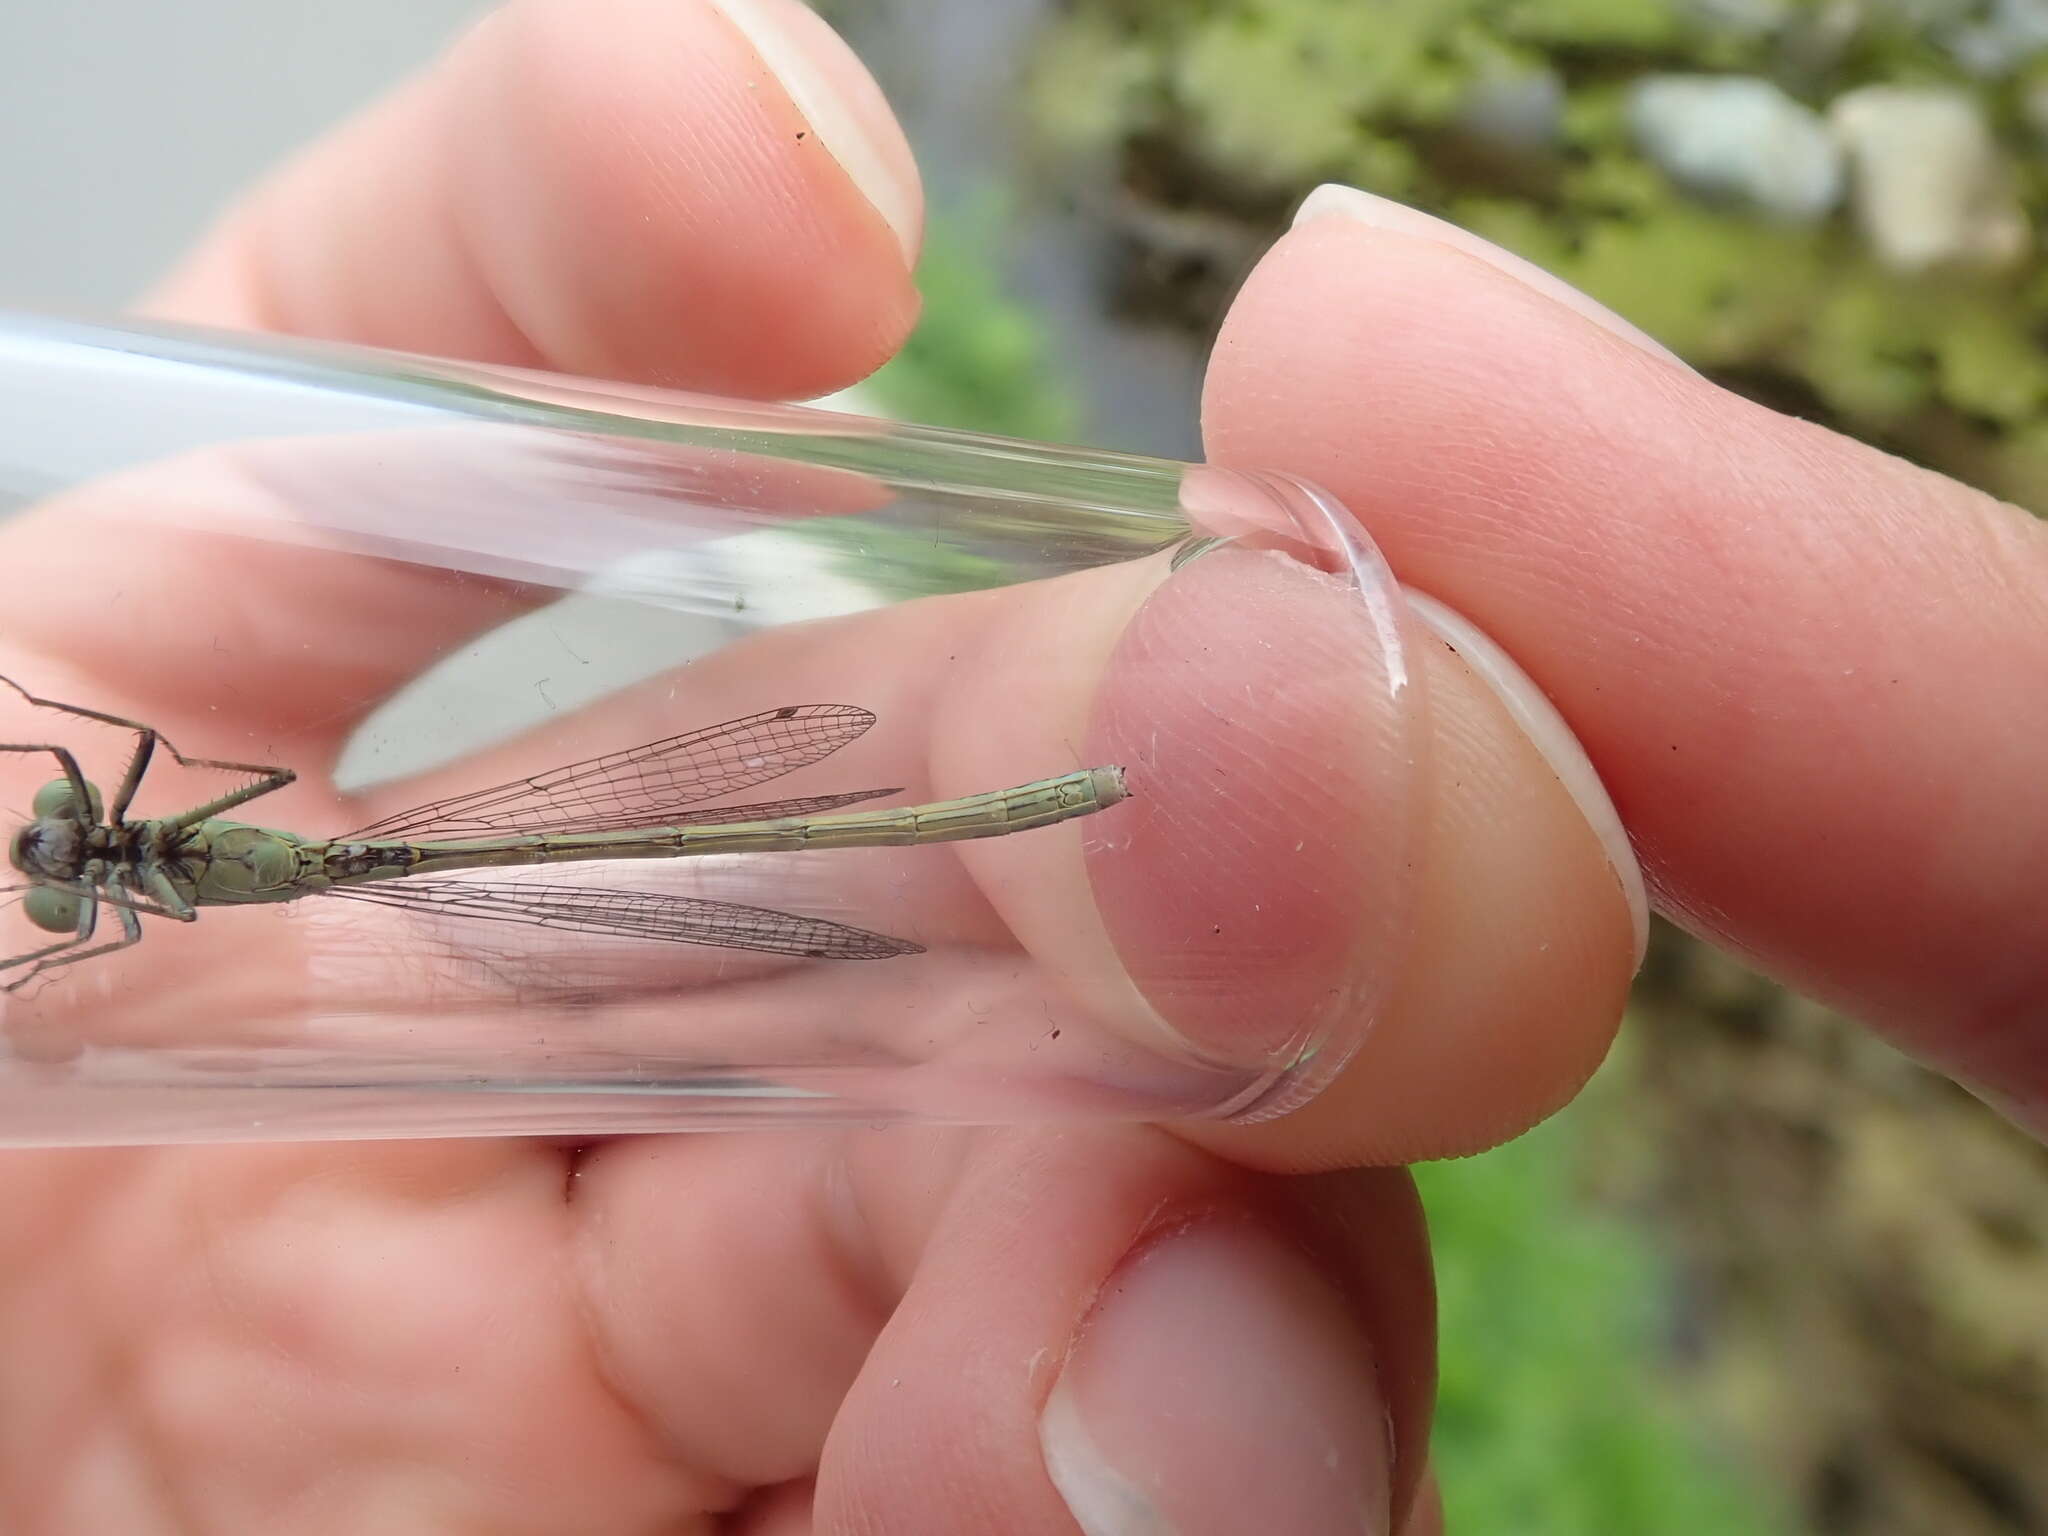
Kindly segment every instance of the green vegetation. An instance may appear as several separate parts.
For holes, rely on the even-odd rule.
[[[1443,1348],[1439,1408],[1433,1452],[1443,1483],[1447,1528],[1458,1536],[1569,1536],[1597,1532],[1681,1533],[1685,1536],[1764,1536],[1792,1529],[1789,1519],[1771,1510],[1732,1454],[1716,1455],[1664,1364],[1669,1282],[1642,1232],[1597,1209],[1576,1187],[1587,1163],[1586,1110],[1577,1105],[1516,1142],[1482,1156],[1417,1169],[1437,1255]]]
[[[870,380],[867,388],[897,418],[924,425],[989,432],[1048,442],[1072,442],[1079,426],[1072,395],[1057,384],[1035,316],[1004,292],[996,252],[1007,217],[999,201],[990,199],[969,208],[939,211],[930,219],[918,276],[925,306],[918,327],[901,351]]]
[[[1612,307],[1733,387],[1835,425],[2022,503],[2048,509],[2048,371],[2039,342],[2048,329],[2048,285],[2030,259],[1997,269],[1908,274],[1883,266],[1846,209],[1812,223],[1781,222],[1681,190],[1641,154],[1626,112],[1630,85],[1650,74],[1755,76],[1818,112],[1857,87],[1878,84],[1953,88],[1977,105],[2005,158],[2018,207],[2038,230],[2048,217],[2048,50],[1962,40],[1991,34],[1994,5],[1878,3],[1846,7],[1821,0],[1372,0],[1076,0],[1033,72],[1032,116],[1045,145],[1119,160],[1122,184],[1160,205],[1235,216],[1256,236],[1276,232],[1293,202],[1318,181],[1343,180],[1441,214],[1528,256]],[[1486,102],[1513,102],[1520,134],[1488,134]]]

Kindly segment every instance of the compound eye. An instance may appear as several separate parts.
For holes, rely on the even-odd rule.
[[[82,907],[82,898],[67,892],[39,886],[28,892],[23,901],[23,914],[36,928],[55,933],[74,933],[78,930]]]
[[[69,780],[61,778],[43,785],[36,793],[32,801],[32,814],[37,818],[77,815],[75,794]],[[91,803],[88,819],[97,823],[101,813],[101,798],[97,787],[87,783]]]

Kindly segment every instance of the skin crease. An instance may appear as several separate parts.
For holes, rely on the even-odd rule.
[[[1247,1222],[1316,1267],[1367,1342],[1392,1433],[1392,1519],[1425,1536],[1442,1525],[1423,1473],[1435,1343],[1425,1234],[1401,1161],[1506,1137],[1563,1101],[1607,1044],[1625,987],[1633,936],[1615,878],[1554,775],[1454,652],[1417,644],[1433,706],[1413,957],[1350,1068],[1309,1111],[1268,1126],[843,1132],[623,1139],[585,1150],[534,1141],[7,1153],[0,1175],[0,1511],[30,1536],[81,1531],[890,1532],[1076,1529],[1044,1471],[1038,1414],[1126,1256],[1188,1222]],[[1956,682],[1961,646],[1991,675],[1944,705],[1942,747],[2004,799],[1947,826],[2004,818],[2015,852],[1971,848],[1996,878],[1987,897],[1918,850],[1916,896],[1874,856],[1853,856],[1854,891],[1803,836],[1857,833],[1880,810],[1903,829],[1925,810],[1876,747],[1908,724],[1840,709],[1820,719],[1859,746],[1815,773],[1826,739],[1729,701],[1773,682],[1762,660],[1832,626],[1852,665],[1881,624],[1766,585],[1784,540],[1744,541],[1778,525],[1829,579],[1829,540],[1798,521],[1839,491],[1871,528],[1913,539],[1960,492],[1734,402],[1429,242],[1337,229],[1288,237],[1254,277],[1220,344],[1205,421],[1217,457],[1318,475],[1362,508],[1402,574],[1502,638],[1563,706],[1646,839],[1662,891],[1752,950],[1854,997],[1910,981],[1942,1050],[1960,1033],[2019,1089],[2024,1029],[1986,1027],[1978,963],[2017,953],[2018,886],[2044,826],[2009,721],[2037,672],[2025,565],[2039,541],[1981,505],[1916,558],[2010,573],[1979,619],[1887,590],[1935,671],[1911,673],[1917,707]],[[558,0],[499,11],[440,64],[262,187],[152,300],[155,313],[765,397],[816,392],[860,378],[899,342],[916,309],[899,235],[815,143],[732,24],[710,6],[663,0]],[[249,719],[164,688],[162,643],[75,657],[53,593],[31,584],[0,624],[0,668],[52,694],[154,719],[190,750],[231,754],[253,732],[284,762],[325,763],[350,721],[331,716],[336,664],[395,674],[519,606],[518,592],[483,585],[432,634],[349,580],[236,616],[261,642],[235,648]],[[1666,737],[1709,707],[1742,726],[1727,789]],[[1616,399],[1680,445],[1607,474],[1600,406]],[[1614,551],[1691,527],[1733,586]],[[1732,838],[1815,898],[1797,910],[1736,882],[1714,839]],[[1860,954],[1887,899],[1916,911],[1928,939]],[[45,521],[0,534],[25,568],[57,569]],[[1748,480],[1704,447],[1734,434],[1764,459]],[[1661,642],[1646,658],[1614,643],[1615,626],[1639,626]],[[1812,705],[1819,679],[1793,677],[1778,706]],[[883,112],[849,54],[847,98]],[[869,135],[914,169],[884,113]],[[1655,707],[1659,730],[1635,742],[1630,713]],[[1506,376],[1455,362],[1499,356]]]

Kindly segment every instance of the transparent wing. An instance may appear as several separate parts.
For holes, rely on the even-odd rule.
[[[565,766],[546,773],[420,805],[356,829],[346,840],[461,838],[504,834],[597,832],[686,822],[685,808],[761,784],[818,761],[858,738],[875,722],[871,711],[847,705],[787,706]],[[891,793],[874,790],[727,811],[704,812],[696,820],[752,819],[764,815],[805,814]]]
[[[916,943],[825,920],[741,904],[652,892],[510,882],[420,878],[332,888],[320,894],[451,918],[512,923],[598,935],[707,946],[819,959],[879,959],[924,952]]]

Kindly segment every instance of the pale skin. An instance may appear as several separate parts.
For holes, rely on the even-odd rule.
[[[1611,1039],[1636,951],[1629,910],[1601,842],[1507,705],[1452,648],[1425,647],[1434,723],[1416,964],[1351,1069],[1314,1107],[1276,1125],[651,1137],[580,1148],[509,1141],[7,1154],[0,1170],[0,1523],[30,1534],[84,1532],[1075,1532],[1074,1477],[1048,1471],[1055,1397],[1076,1394],[1102,1457],[1158,1489],[1173,1530],[1314,1529],[1316,1491],[1254,1392],[1278,1370],[1318,1424],[1391,1423],[1390,1447],[1340,1458],[1334,1499],[1379,1530],[1436,1530],[1425,1456],[1433,1337],[1426,1242],[1401,1163],[1506,1139],[1567,1100]],[[1247,282],[1211,362],[1203,423],[1214,458],[1318,478],[1364,515],[1404,581],[1450,603],[1502,643],[1555,700],[1615,797],[1663,906],[2048,1123],[2039,914],[2048,849],[2038,734],[2013,729],[2048,693],[2048,537],[2016,510],[1731,397],[1450,241],[1331,216],[1286,235]],[[786,0],[747,9],[800,41],[805,83],[787,89],[728,15],[694,0],[534,3],[505,10],[433,69],[263,185],[147,303],[154,313],[767,398],[820,393],[872,370],[915,318],[916,172],[873,84]],[[232,706],[190,689],[179,649],[220,637],[148,621],[147,601],[82,634],[61,578],[73,559],[134,594],[180,580],[173,550],[81,548],[30,516],[0,540],[53,579],[12,595],[0,628],[0,673],[153,725],[196,752],[240,709],[308,782],[274,796],[281,825],[349,726],[330,701],[376,695],[492,614],[381,591],[244,589]],[[1220,620],[1271,639],[1288,623],[1280,603]],[[917,686],[909,652],[858,658],[897,687]],[[1164,1411],[1198,1397],[1213,1443]]]

